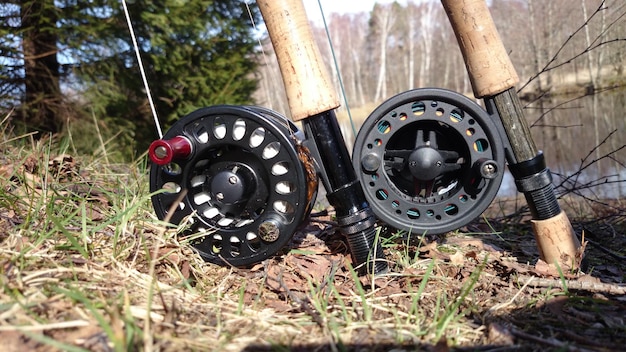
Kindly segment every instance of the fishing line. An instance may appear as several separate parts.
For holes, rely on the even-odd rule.
[[[163,135],[160,124],[150,90],[144,68],[139,49],[133,27],[131,21],[129,12],[127,7],[126,0],[121,0],[123,7],[124,13],[131,37],[135,54],[137,58],[140,71],[147,97],[156,127],[159,138],[162,139]]]
[[[347,97],[344,86],[338,63],[334,48],[325,16],[321,2],[321,0],[318,0],[318,4],[319,6],[322,19],[329,44],[330,48],[331,54],[337,75],[340,88],[346,109],[352,129],[353,135],[355,136],[357,135],[357,131],[355,127]]]

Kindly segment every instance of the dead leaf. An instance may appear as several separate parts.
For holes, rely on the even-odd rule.
[[[314,255],[288,255],[285,261],[285,263],[295,268],[302,276],[314,281],[318,281],[328,274],[334,264],[334,262],[326,256]]]
[[[562,276],[569,279],[577,277],[575,275],[570,273],[571,269],[569,266],[563,266],[559,269],[555,264],[548,264],[540,258],[535,265],[534,269],[535,273],[541,276],[549,277],[553,277],[557,278]]]
[[[107,217],[99,210],[100,206],[97,205],[90,202],[86,202],[88,203],[85,203],[85,210],[86,216],[90,219],[95,222],[104,220]]]
[[[31,155],[26,158],[26,159],[22,165],[24,171],[31,174],[35,174],[37,172],[38,166],[37,168],[38,163],[36,158],[32,155]]]
[[[292,310],[293,306],[285,301],[283,300],[272,299],[264,301],[265,306],[275,311],[276,312],[287,312]],[[251,298],[248,302],[252,303],[255,301]]]
[[[251,272],[257,272],[262,270],[265,266],[266,265],[262,262],[260,262],[251,267],[248,271]]]
[[[63,154],[56,157],[49,161],[48,166],[49,170],[54,177],[61,181],[71,181],[75,175],[79,175],[79,168],[77,163],[71,155]]]
[[[552,298],[545,302],[546,309],[547,308],[550,312],[550,313],[556,316],[560,316],[563,315],[563,309],[569,298],[565,296],[557,296]]]
[[[455,265],[463,265],[465,262],[465,254],[461,251],[460,250],[455,253],[456,254],[450,255],[450,262]]]
[[[288,270],[283,263],[276,263],[272,261],[267,270],[267,279],[265,283],[273,292],[288,294],[292,290],[302,290],[306,288],[306,281],[296,275],[292,270]]]
[[[525,266],[521,264],[516,261],[509,260],[506,258],[498,258],[498,263],[499,263],[503,266],[511,270],[521,274],[528,273],[529,269]]]
[[[438,243],[436,242],[432,242],[419,248],[419,252],[425,253],[425,257],[432,258],[432,259],[449,260],[450,256],[448,254],[440,252],[437,247],[438,247]]]
[[[510,345],[514,344],[514,337],[508,328],[502,325],[497,323],[491,323],[488,327],[488,340],[490,344],[502,346],[503,345]]]
[[[8,180],[14,176],[14,172],[15,172],[14,166],[10,164],[5,164],[7,165],[0,165],[0,178]]]
[[[29,337],[20,332],[16,331],[0,331],[0,339],[2,342],[3,350],[7,352],[18,352],[30,350],[34,350],[41,346],[39,342],[35,339]]]
[[[429,252],[432,250],[436,250],[438,243],[433,241],[425,245],[423,245],[418,248],[419,252],[423,252],[424,253]]]
[[[468,258],[473,259],[477,261],[478,261],[478,254],[474,251],[470,251],[465,254],[465,256]]]
[[[536,273],[542,276],[557,277],[559,276],[559,272],[554,264],[549,264],[544,261],[540,258],[535,265],[534,269],[535,273]]]
[[[183,261],[181,266],[180,269],[181,273],[185,279],[189,279],[190,277],[190,269],[191,271],[190,263],[188,260],[184,260],[186,261]]]
[[[471,246],[475,247],[479,249],[483,249],[484,244],[483,240],[474,238],[452,237],[446,239],[445,243],[447,244],[461,246],[465,247],[467,246]]]
[[[594,277],[590,275],[583,275],[579,277],[578,277],[577,281],[582,282],[594,284],[600,284],[601,282],[601,281],[598,277]]]
[[[180,257],[175,251],[177,248],[168,246],[164,246],[159,248],[157,254],[157,258],[162,258],[170,262],[175,265],[177,265],[181,262]]]

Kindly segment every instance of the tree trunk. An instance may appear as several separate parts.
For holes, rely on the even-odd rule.
[[[356,88],[357,99],[359,102],[359,106],[365,105],[365,95],[363,87],[363,79],[361,71],[360,59],[355,49],[352,53],[353,58],[354,70],[354,77]]]
[[[387,54],[387,41],[393,22],[392,6],[381,6],[379,11],[374,13],[378,20],[380,33],[379,66],[378,76],[374,101],[377,102],[387,98],[386,66]]]
[[[434,8],[435,4],[431,3],[427,3],[422,6],[423,13],[420,17],[420,26],[419,30],[422,43],[420,72],[419,75],[420,86],[433,86],[431,71],[431,62],[434,43],[433,44],[434,32]]]
[[[538,34],[538,28],[536,23],[537,17],[534,1],[530,0],[528,2],[530,35],[531,41],[531,50],[534,55],[533,58],[533,68],[534,72],[540,72],[542,65],[544,64],[541,59],[541,54],[542,48],[540,48]],[[542,82],[542,77],[538,76],[536,80],[536,88],[537,94],[541,95],[544,90]]]
[[[59,80],[59,63],[57,59],[57,47],[58,37],[56,30],[57,15],[53,0],[25,0],[20,3],[21,17],[21,27],[23,31],[22,46],[24,58],[24,86],[25,90],[22,113],[25,124],[28,128],[34,128],[42,131],[54,133],[59,132],[63,117],[59,115],[62,98]]]
[[[592,91],[597,87],[596,76],[595,78],[593,66],[594,62],[595,54],[591,49],[587,54],[586,58],[587,62],[589,77],[589,83]],[[591,41],[589,24],[587,23],[584,27],[585,39],[585,43],[588,49],[592,46]],[[588,22],[589,18],[586,7],[586,1],[584,0],[581,3],[584,22]]]
[[[408,56],[409,60],[408,65],[408,89],[412,89],[415,88],[415,34],[416,30],[415,22],[413,19],[416,14],[416,8],[413,4],[409,4],[407,8],[409,12],[408,31]]]

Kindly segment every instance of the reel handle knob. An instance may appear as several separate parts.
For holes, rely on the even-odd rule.
[[[176,136],[168,140],[160,139],[151,143],[148,150],[149,156],[152,162],[158,165],[166,165],[176,159],[186,159],[191,155],[192,149],[191,142],[186,137],[180,136]]]

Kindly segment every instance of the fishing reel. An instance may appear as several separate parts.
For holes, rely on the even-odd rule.
[[[439,234],[458,229],[472,221],[486,209],[495,197],[503,179],[505,160],[504,145],[495,123],[487,112],[467,97],[448,90],[427,88],[408,91],[394,96],[375,109],[363,124],[357,136],[353,152],[353,164],[371,207],[378,218],[394,228],[420,234],[424,233]]]
[[[150,191],[154,192],[152,203],[158,218],[183,226],[183,236],[187,237],[205,260],[221,265],[248,266],[270,257],[286,245],[299,225],[308,215],[315,201],[317,189],[317,175],[308,151],[301,144],[304,138],[303,133],[286,118],[273,111],[258,107],[221,105],[199,109],[176,122],[161,139],[153,142],[149,149],[149,155],[153,163],[150,170]]]
[[[150,185],[153,206],[158,217],[182,227],[182,236],[187,238],[205,260],[216,264],[243,267],[259,262],[275,254],[289,242],[298,227],[308,216],[315,201],[318,183],[316,164],[307,148],[304,134],[288,119],[271,110],[259,107],[222,105],[199,109],[176,122],[161,139],[153,142],[149,149],[149,155],[153,163],[150,170]],[[417,89],[400,94],[386,101],[368,117],[357,136],[352,161],[367,201],[378,218],[393,227],[413,232],[444,233],[464,226],[484,211],[496,196],[504,174],[504,147],[497,127],[489,114],[467,97],[443,89]]]

